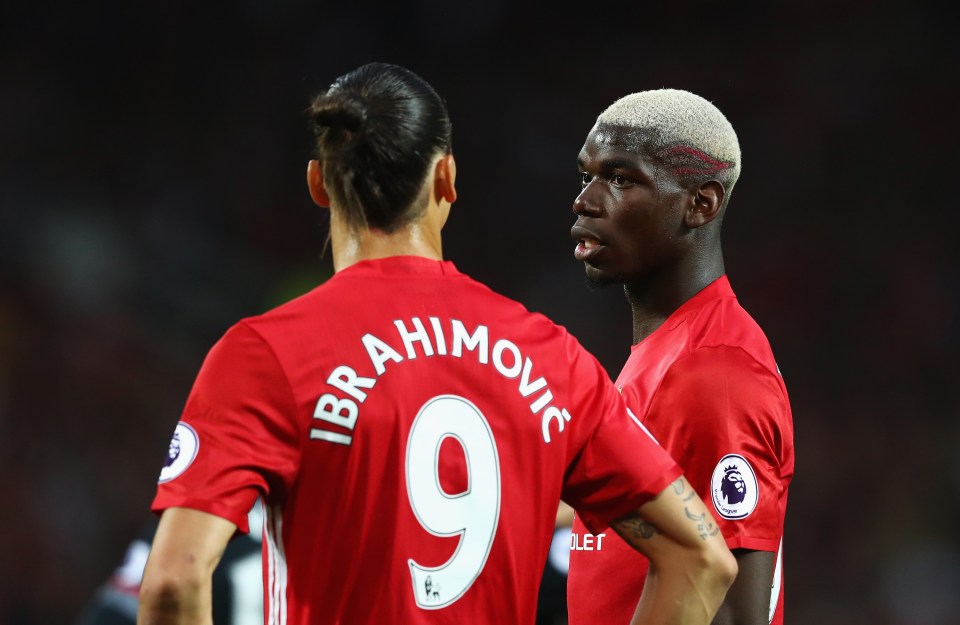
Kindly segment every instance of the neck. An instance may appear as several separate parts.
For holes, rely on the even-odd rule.
[[[351,230],[332,216],[331,229],[331,239],[334,270],[340,271],[360,261],[381,259],[396,256],[418,256],[435,260],[442,260],[442,248],[439,228],[432,228],[421,219],[391,233],[365,228]]]
[[[725,270],[722,256],[719,252],[709,258],[697,258],[628,284],[624,283],[624,292],[631,306],[632,320],[633,344],[637,344],[651,334],[662,325],[673,312],[711,283],[724,274]]]

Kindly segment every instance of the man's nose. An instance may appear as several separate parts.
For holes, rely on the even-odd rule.
[[[602,214],[602,210],[598,203],[592,197],[593,193],[592,189],[593,181],[584,186],[581,191],[575,199],[573,205],[573,212],[578,215],[583,216],[596,217]]]

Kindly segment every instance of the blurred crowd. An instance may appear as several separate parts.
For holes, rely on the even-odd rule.
[[[445,254],[461,269],[565,325],[615,374],[629,352],[629,312],[620,292],[588,290],[568,236],[577,189],[576,154],[598,111],[628,91],[667,86],[689,89],[717,103],[738,130],[745,161],[724,228],[728,271],[735,291],[769,336],[793,401],[797,460],[785,535],[787,622],[856,625],[947,625],[960,610],[960,453],[960,267],[951,183],[958,161],[954,111],[960,73],[945,21],[923,2],[881,10],[870,3],[810,3],[802,8],[622,7],[626,15],[566,15],[528,3],[455,7],[422,0],[409,6],[381,1],[355,8],[288,1],[215,6],[184,3],[19,4],[0,9],[0,469],[6,506],[0,518],[0,625],[69,624],[144,522],[170,434],[206,350],[233,321],[265,310],[322,282],[331,274],[324,217],[309,201],[303,179],[311,143],[304,111],[311,94],[345,70],[370,59],[405,63],[435,84],[449,102],[461,191],[447,230]]]

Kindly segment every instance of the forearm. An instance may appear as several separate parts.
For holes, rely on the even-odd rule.
[[[660,572],[652,565],[648,574],[640,601],[631,625],[709,625],[723,600],[729,584],[726,577],[717,573],[718,567],[714,565],[708,565],[701,568]]]
[[[633,620],[633,625],[709,625],[722,603],[737,574],[738,567],[710,513],[685,479],[680,478],[640,509],[617,520],[610,525],[621,537],[644,555],[650,563],[644,589]]]
[[[140,606],[138,614],[138,625],[212,625],[212,575],[228,541],[236,530],[236,525],[229,521],[204,512],[183,508],[169,508],[162,515],[144,571],[140,594]]]

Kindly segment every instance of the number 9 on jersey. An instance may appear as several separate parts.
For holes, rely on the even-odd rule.
[[[429,400],[421,409],[413,424],[408,438],[406,458],[406,484],[410,504],[419,523],[431,534],[441,537],[460,536],[459,543],[453,555],[439,566],[429,567],[408,559],[417,605],[424,609],[445,608],[462,597],[481,573],[491,550],[499,519],[501,491],[499,462],[496,444],[488,422],[476,406],[462,397],[443,395]],[[464,492],[450,496],[440,487],[439,458],[441,443],[448,437],[456,437],[466,454],[467,487]]]

